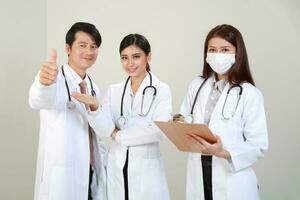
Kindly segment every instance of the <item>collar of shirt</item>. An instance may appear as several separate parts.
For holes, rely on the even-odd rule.
[[[214,78],[213,82],[212,83],[212,87],[220,92],[222,92],[226,85],[228,81],[225,79],[220,80],[218,81]]]
[[[83,80],[68,64],[67,64],[65,65],[68,72],[70,73],[67,73],[71,75],[70,76],[73,80],[71,81],[75,82],[73,83],[78,85],[84,80],[88,83],[89,81],[87,76],[86,74]]]
[[[67,78],[68,76],[68,81],[71,81],[69,86],[71,91],[71,92],[74,91],[80,92],[80,88],[79,84],[84,80],[86,81],[87,85],[87,94],[89,94],[90,88],[90,83],[88,79],[88,78],[87,74],[83,80],[68,64],[65,64],[64,67]]]

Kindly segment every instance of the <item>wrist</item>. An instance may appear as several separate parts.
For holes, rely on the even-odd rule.
[[[95,111],[98,110],[99,106],[98,102],[97,104],[94,104],[90,105],[90,109],[91,111]]]
[[[216,156],[219,157],[229,160],[231,159],[230,153],[226,150],[224,148],[223,150],[219,152]]]

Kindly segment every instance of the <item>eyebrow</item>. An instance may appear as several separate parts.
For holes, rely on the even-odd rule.
[[[230,48],[232,46],[222,46],[219,48]],[[210,47],[217,48],[217,47],[210,45],[211,46],[207,46]]]
[[[141,55],[141,53],[133,53],[132,56]],[[126,54],[121,54],[121,56],[129,56]]]
[[[81,44],[90,44],[88,42],[83,41],[79,41],[76,43]],[[92,45],[98,45],[94,42],[92,43],[91,44]]]

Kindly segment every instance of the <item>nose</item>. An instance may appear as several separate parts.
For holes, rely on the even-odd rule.
[[[91,47],[87,47],[89,48],[86,48],[86,53],[89,54],[94,54],[95,51],[96,50]]]
[[[132,66],[134,64],[133,60],[129,58],[128,61],[128,66]]]

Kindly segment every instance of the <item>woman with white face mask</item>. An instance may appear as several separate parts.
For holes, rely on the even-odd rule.
[[[124,70],[128,75],[125,80],[117,84],[111,85],[108,90],[103,106],[88,116],[89,122],[91,126],[99,137],[112,137],[113,140],[109,150],[107,166],[107,200],[169,200],[169,195],[162,157],[159,147],[159,142],[164,138],[159,128],[154,125],[153,121],[168,121],[172,118],[171,113],[172,113],[171,92],[169,86],[159,80],[150,70],[149,62],[151,58],[151,51],[149,42],[144,36],[137,34],[128,34],[121,42],[119,50],[122,65]],[[79,94],[74,97],[93,108],[98,106],[97,99]]]
[[[191,117],[190,123],[197,123],[206,124],[215,135],[218,142],[211,144],[195,134],[191,134],[189,139],[197,141],[201,151],[198,153],[190,153],[188,159],[186,200],[255,200],[259,199],[259,189],[254,171],[252,169],[252,165],[259,159],[263,157],[268,147],[268,139],[263,97],[259,90],[256,88],[250,72],[246,49],[240,32],[235,28],[229,25],[219,25],[210,31],[207,36],[204,47],[204,56],[205,58],[202,76],[194,79],[190,84],[187,95],[181,107],[180,114],[187,118]]]

